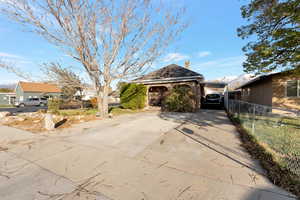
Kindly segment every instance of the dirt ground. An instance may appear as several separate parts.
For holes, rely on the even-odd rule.
[[[7,116],[5,120],[1,122],[1,124],[12,127],[20,129],[34,133],[42,133],[47,131],[44,126],[44,115],[45,114],[36,112],[37,113],[27,113],[19,114],[15,116]],[[53,117],[56,129],[60,130],[61,129],[70,127],[75,124],[81,123],[94,120],[100,120],[100,118],[98,118],[94,115],[83,115],[69,116],[53,115]]]
[[[92,121],[75,125],[69,128],[58,130],[61,134],[36,135],[25,132],[8,127],[0,126],[0,135],[6,142],[1,146],[7,150],[0,151],[0,193],[1,199],[8,200],[56,199],[139,200],[173,200],[177,199],[184,200],[192,199],[197,200],[288,200],[295,199],[293,195],[275,186],[265,178],[265,174],[258,162],[252,159],[241,145],[238,133],[228,119],[224,111],[218,110],[202,110],[197,113],[184,113],[186,114],[152,112],[132,114],[99,121]]]

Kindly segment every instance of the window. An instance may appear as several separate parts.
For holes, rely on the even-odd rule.
[[[294,80],[290,81],[287,81],[286,88],[286,96],[289,97],[300,97],[300,81],[298,80]]]
[[[242,95],[245,96],[249,96],[250,94],[250,90],[251,92],[250,88],[247,88],[242,90]]]

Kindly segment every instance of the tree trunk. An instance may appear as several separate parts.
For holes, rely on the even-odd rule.
[[[108,84],[104,84],[102,88],[103,89],[97,89],[97,99],[98,109],[98,113],[99,113],[101,117],[107,117],[108,115],[108,100],[109,86]]]
[[[108,99],[109,87],[109,83],[108,85],[107,83],[103,85],[102,98],[102,117],[107,117],[108,115]]]

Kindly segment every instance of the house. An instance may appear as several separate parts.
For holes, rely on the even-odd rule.
[[[0,105],[13,105],[16,97],[16,94],[12,92],[8,92],[6,93],[0,93]]]
[[[300,74],[292,71],[282,72],[265,75],[260,76],[246,83],[239,87],[242,91],[242,95],[241,97],[242,101],[269,106],[276,107],[292,109],[300,109]]]
[[[87,87],[85,88],[81,91],[77,91],[75,94],[75,98],[79,100],[86,100],[84,101],[91,100],[93,97],[94,99],[97,95],[97,93],[96,89],[95,89],[91,87]]]
[[[175,64],[172,64],[152,72],[139,78],[132,81],[134,83],[144,84],[147,88],[147,103],[146,101],[147,106],[161,106],[164,98],[175,86],[190,87],[196,96],[195,101],[195,109],[200,108],[201,101],[201,97],[204,93],[204,90],[202,82],[204,79],[203,75],[186,68],[179,66]]]
[[[97,90],[92,87],[86,87],[81,91],[77,91],[75,94],[75,99],[80,100],[88,101],[92,99],[97,97]],[[119,103],[120,99],[119,100],[119,95],[116,91],[112,91],[112,89],[110,86],[109,90],[108,99],[109,103]]]
[[[16,101],[22,101],[29,98],[34,98],[47,97],[45,98],[54,97],[60,97],[61,95],[61,89],[55,84],[46,83],[28,82],[24,82],[20,81],[17,85],[15,89],[16,99]]]

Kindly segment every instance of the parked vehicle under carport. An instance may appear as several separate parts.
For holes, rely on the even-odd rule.
[[[205,107],[216,107],[220,108],[224,106],[224,96],[220,94],[214,93],[212,94],[208,94],[202,98],[202,108]]]

